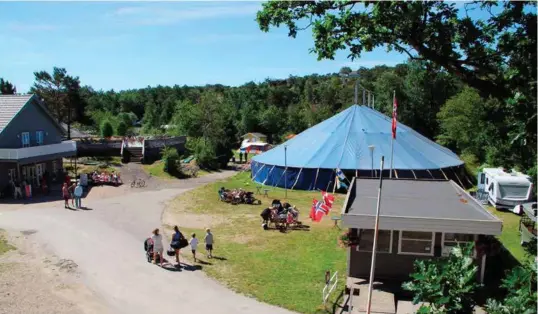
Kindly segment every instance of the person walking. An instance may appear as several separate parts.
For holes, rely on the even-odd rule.
[[[214,241],[213,235],[208,227],[206,230],[206,234],[204,239],[206,250],[208,254],[208,258],[212,258],[212,254]]]
[[[195,233],[192,233],[191,238],[189,242],[189,243],[191,247],[191,251],[193,255],[194,261],[195,262],[197,262],[196,253],[197,248],[198,244],[198,240]]]
[[[83,189],[80,183],[80,181],[75,188],[74,190],[75,204],[76,208],[81,208],[81,198],[83,194]]]
[[[69,192],[68,188],[67,183],[64,183],[62,189],[62,196],[64,200],[64,208],[69,208]]]
[[[182,234],[179,230],[178,226],[174,226],[174,232],[170,246],[174,249],[175,253],[176,261],[176,267],[181,267],[180,265],[180,261],[179,256],[181,245],[181,240],[183,239],[183,235]]]
[[[156,264],[157,262],[157,256],[159,256],[160,261],[160,265],[162,268],[164,260],[163,253],[164,249],[162,240],[162,236],[159,232],[159,228],[155,228],[157,229],[154,229],[153,234],[151,238],[153,242],[153,250],[154,254],[153,263]]]
[[[76,187],[76,183],[73,183],[69,188],[69,192],[71,199],[72,207],[75,208],[75,202],[74,191]]]

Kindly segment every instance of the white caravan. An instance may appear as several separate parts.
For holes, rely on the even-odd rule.
[[[514,171],[508,173],[501,168],[484,168],[483,171],[478,173],[478,190],[482,190],[487,195],[487,199],[490,204],[497,208],[501,208],[510,209],[517,205],[528,202],[532,196],[532,183],[530,177],[522,173]]]

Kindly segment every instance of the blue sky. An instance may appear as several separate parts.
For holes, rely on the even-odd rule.
[[[314,44],[309,31],[299,33],[296,39],[288,38],[286,28],[274,29],[268,33],[261,32],[255,20],[256,12],[262,7],[259,2],[199,2],[163,2],[159,3],[123,2],[108,3],[102,2],[86,3],[74,2],[0,2],[0,76],[14,83],[19,92],[26,92],[34,81],[33,71],[44,70],[51,71],[53,66],[65,67],[69,74],[79,76],[83,85],[90,85],[96,89],[115,90],[161,85],[201,85],[217,83],[229,85],[240,85],[250,81],[262,81],[267,78],[285,78],[291,75],[336,72],[343,66],[355,68],[362,66],[369,67],[381,64],[393,65],[405,61],[406,57],[394,52],[388,53],[382,48],[364,54],[360,60],[352,61],[346,58],[346,52],[340,53],[335,60],[317,61],[316,56],[307,52]]]

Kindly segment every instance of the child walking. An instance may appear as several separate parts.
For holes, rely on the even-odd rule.
[[[192,236],[189,242],[189,243],[191,247],[192,255],[193,253],[194,262],[197,262],[196,253],[197,246],[198,244],[198,240],[195,233],[194,233],[190,236]]]
[[[208,258],[212,258],[213,243],[214,243],[213,235],[208,227],[206,230],[206,234],[204,240],[206,248],[206,250],[208,253]]]

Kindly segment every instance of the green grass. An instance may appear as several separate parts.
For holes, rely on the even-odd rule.
[[[321,223],[309,223],[308,214],[314,197],[320,200],[321,192],[289,191],[287,199],[283,189],[269,188],[269,198],[262,198],[262,205],[231,205],[218,200],[218,189],[222,186],[229,188],[242,188],[256,192],[255,184],[251,182],[247,173],[241,173],[229,179],[193,190],[178,197],[167,210],[167,214],[176,213],[175,219],[168,220],[166,227],[169,231],[171,226],[177,223],[185,234],[195,232],[199,238],[203,239],[204,227],[211,227],[215,237],[215,248],[214,255],[226,260],[201,258],[212,265],[200,264],[208,275],[224,283],[234,290],[256,298],[262,301],[284,307],[302,313],[326,313],[321,306],[321,295],[326,270],[338,271],[341,283],[335,294],[344,289],[346,260],[346,251],[337,245],[338,236],[344,231],[332,227],[333,223],[328,215]],[[300,212],[300,218],[304,224],[310,225],[310,231],[292,230],[285,233],[274,230],[264,231],[261,227],[260,212],[275,198],[296,205]],[[180,215],[186,213],[191,216],[213,218],[205,222],[206,226],[195,228],[185,228],[186,220]],[[333,215],[338,215],[344,200],[345,195],[337,195]],[[189,250],[185,250],[184,254],[189,260],[191,255]],[[202,248],[201,253],[206,253]]]
[[[521,217],[513,213],[505,211],[499,211],[491,206],[487,206],[488,210],[498,217],[503,221],[503,225],[502,234],[498,238],[503,245],[519,262],[523,262],[525,259],[525,251],[520,243],[519,223]]]

